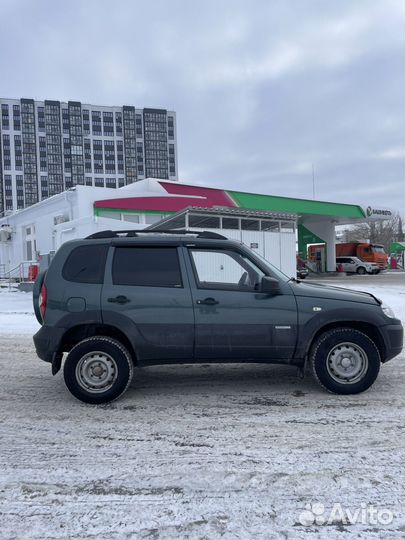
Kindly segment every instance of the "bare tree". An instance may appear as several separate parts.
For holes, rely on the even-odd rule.
[[[403,230],[403,226],[402,219],[399,215],[398,224],[397,236],[395,240],[398,242],[403,242],[405,237],[404,231]]]
[[[389,254],[391,243],[395,241],[403,241],[404,234],[402,226],[402,219],[399,213],[394,213],[390,219],[379,221],[370,221],[366,223],[362,223],[354,226],[345,232],[345,239],[347,242],[360,241],[368,241],[375,244],[380,244],[384,246],[386,252]]]

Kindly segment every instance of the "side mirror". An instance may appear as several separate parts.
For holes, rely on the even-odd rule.
[[[268,276],[263,276],[262,280],[261,281],[260,291],[266,293],[275,295],[280,293],[280,288],[279,281],[276,279],[272,277]]]

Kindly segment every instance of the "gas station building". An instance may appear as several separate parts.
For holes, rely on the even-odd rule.
[[[335,250],[336,235],[335,230],[336,225],[347,225],[377,219],[387,219],[390,211],[350,204],[292,198],[238,191],[200,185],[150,178],[116,189],[77,185],[73,188],[15,213],[0,219],[0,272],[7,273],[20,264],[38,261],[40,257],[53,252],[65,241],[86,236],[100,230],[139,229],[170,230],[175,229],[212,230],[245,243],[289,275],[295,275],[297,250],[305,259],[308,244],[326,244],[321,254],[320,269],[326,271],[336,271]]]

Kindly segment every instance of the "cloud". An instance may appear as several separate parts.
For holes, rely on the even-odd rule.
[[[197,4],[186,0],[142,2],[138,0],[117,0],[113,4],[104,0],[73,0],[63,3],[46,0],[3,0],[0,39],[0,62],[3,97],[74,99],[89,103],[164,107],[177,110],[180,177],[186,180],[239,189],[301,197],[312,197],[312,163],[315,167],[317,197],[330,200],[356,202],[370,199],[370,203],[398,207],[404,197],[403,171],[404,66],[403,3],[399,0],[368,0],[329,2],[318,0],[271,2],[264,0],[206,0]]]

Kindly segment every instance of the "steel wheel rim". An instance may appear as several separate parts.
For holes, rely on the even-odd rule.
[[[366,353],[363,348],[356,344],[351,342],[342,342],[332,348],[328,355],[326,364],[328,373],[332,378],[335,381],[341,384],[353,384],[360,381],[364,376],[368,368],[368,358]]]
[[[84,355],[79,361],[76,367],[75,373],[78,384],[86,391],[92,393],[99,393],[104,392],[110,389],[116,381],[118,374],[118,367],[113,357],[106,353],[101,351],[93,351]]]

